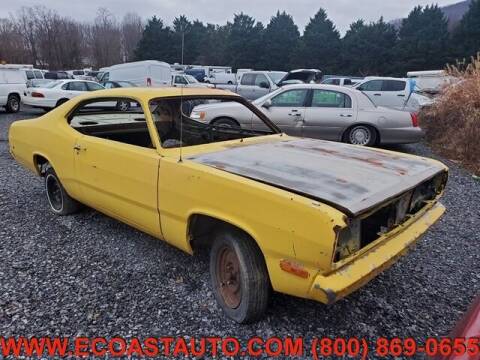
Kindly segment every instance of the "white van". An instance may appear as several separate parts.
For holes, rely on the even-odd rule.
[[[24,71],[20,68],[16,67],[10,67],[7,65],[0,65],[0,107],[5,107],[6,111],[10,113],[14,113],[20,111],[20,105],[26,89],[26,80]]]
[[[158,87],[167,86],[171,86],[172,78],[172,71],[170,65],[164,62],[152,60],[148,60],[144,61],[140,61],[114,65],[106,69],[100,80],[103,83],[107,81],[128,81],[140,87],[145,86]]]

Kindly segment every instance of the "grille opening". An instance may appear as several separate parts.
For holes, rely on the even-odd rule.
[[[362,248],[376,240],[381,236],[406,221],[409,217],[414,215],[424,208],[429,201],[433,200],[442,192],[446,182],[446,172],[438,175],[422,183],[412,190],[402,195],[400,198],[376,211],[372,214],[361,220],[361,232],[360,243]]]

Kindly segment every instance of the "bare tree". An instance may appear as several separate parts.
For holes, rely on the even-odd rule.
[[[134,60],[134,52],[142,36],[144,26],[141,18],[138,14],[129,12],[123,18],[121,26],[122,42],[123,61],[126,62]]]
[[[107,8],[99,8],[94,23],[91,29],[91,34],[90,45],[92,50],[93,60],[95,64],[98,68],[122,62],[121,49],[121,31],[113,14]]]
[[[19,63],[30,63],[31,59],[27,50],[24,45],[23,37],[15,23],[12,19],[0,18],[0,62]]]

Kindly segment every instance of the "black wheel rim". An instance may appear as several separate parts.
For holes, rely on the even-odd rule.
[[[17,111],[19,107],[19,103],[17,99],[16,98],[12,98],[10,101],[10,106],[13,111]]]
[[[63,206],[62,191],[60,185],[58,181],[54,176],[50,175],[48,175],[46,179],[46,187],[48,199],[52,208],[56,211],[61,211],[61,210]]]

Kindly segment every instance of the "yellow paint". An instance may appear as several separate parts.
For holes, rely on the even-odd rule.
[[[67,117],[71,109],[83,100],[99,97],[113,97],[126,96],[139,102],[145,111],[152,98],[186,95],[233,95],[232,93],[218,90],[165,88],[161,89],[143,88],[125,88],[94,92],[77,97],[37,119],[18,121],[11,125],[9,136],[11,153],[19,163],[38,174],[34,161],[35,156],[45,157],[54,168],[70,196],[98,210],[163,240],[189,253],[193,253],[188,234],[189,223],[195,214],[207,215],[234,225],[242,229],[256,241],[265,258],[272,285],[276,291],[329,303],[325,290],[337,298],[344,296],[369,280],[408,248],[444,211],[440,204],[426,208],[399,230],[384,236],[346,261],[332,265],[336,234],[332,229],[346,227],[344,214],[328,205],[270,186],[188,160],[189,156],[257,142],[289,140],[285,134],[235,140],[183,148],[183,161],[179,162],[179,149],[162,149],[150,112],[145,112],[147,124],[155,149],[149,149],[84,135],[69,127]],[[281,260],[290,260],[301,266],[311,275],[306,279],[284,271],[280,267]],[[73,149],[76,144],[88,145],[86,151]]]

